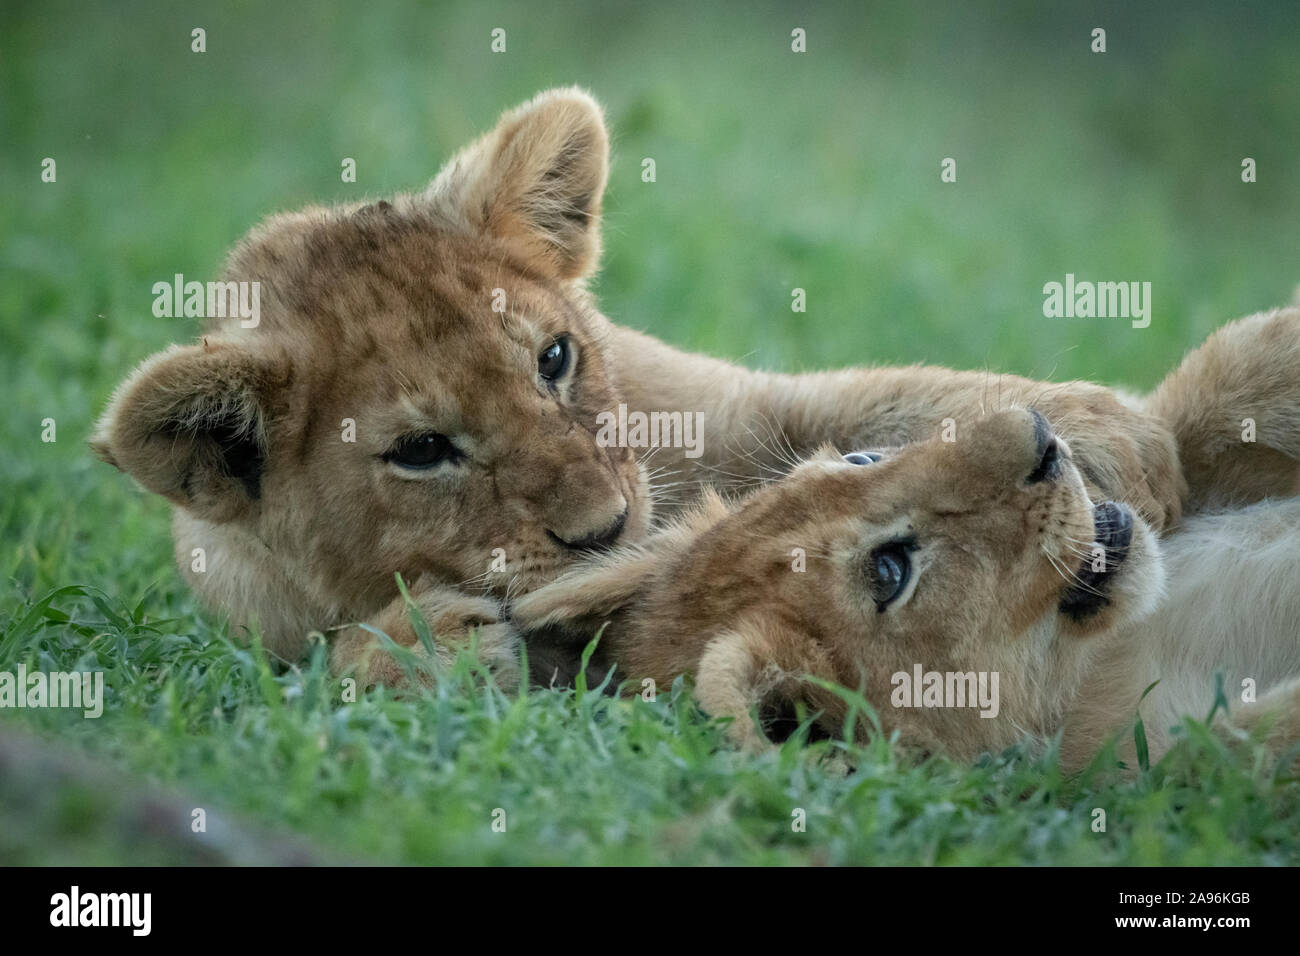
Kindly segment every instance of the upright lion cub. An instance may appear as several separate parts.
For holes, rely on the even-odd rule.
[[[928,434],[946,417],[963,423],[979,416],[990,396],[1039,408],[1059,424],[1090,487],[1128,502],[1157,527],[1177,521],[1184,487],[1172,438],[1158,419],[1125,407],[1106,389],[1082,383],[1046,385],[1012,377],[924,368],[843,371],[797,376],[757,372],[677,350],[605,319],[585,285],[599,262],[601,202],[608,174],[608,136],[599,105],[582,91],[562,88],[504,114],[495,129],[454,157],[425,189],[378,202],[319,207],[273,216],[234,246],[223,278],[261,284],[261,323],[245,329],[237,319],[214,320],[198,343],[174,346],[145,361],[116,391],[92,441],[97,454],[174,504],[174,552],[192,587],[239,625],[257,626],[273,653],[296,658],[312,630],[328,631],[337,670],[360,670],[371,682],[402,679],[394,660],[377,650],[376,629],[403,645],[416,645],[416,634],[394,578],[400,571],[447,654],[477,630],[480,653],[506,684],[517,679],[513,633],[499,621],[500,601],[547,583],[586,552],[642,538],[650,526],[652,487],[634,451],[597,441],[599,414],[623,404],[636,411],[702,412],[706,434],[699,459],[665,447],[652,462],[686,486],[763,478],[826,441],[849,447],[898,444]],[[205,551],[204,571],[191,570],[195,548]]]

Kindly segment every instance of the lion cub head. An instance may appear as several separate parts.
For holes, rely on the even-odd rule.
[[[456,585],[471,582],[499,594],[527,592],[589,549],[643,534],[649,519],[646,478],[630,450],[598,445],[595,418],[619,400],[604,354],[607,324],[583,286],[598,260],[600,203],[607,175],[607,136],[600,109],[585,93],[554,90],[504,116],[494,131],[456,156],[423,192],[372,204],[310,209],[271,218],[241,241],[230,256],[224,280],[260,283],[261,320],[251,329],[234,319],[215,322],[198,344],[173,347],[149,359],[117,390],[92,442],[98,454],[177,506],[176,548],[188,572],[192,548],[207,547],[207,568],[190,580],[239,618],[260,618],[270,644],[287,653],[306,629],[364,617],[395,596],[394,573]]]
[[[818,453],[783,479],[732,505],[714,496],[692,515],[650,538],[646,546],[602,558],[521,600],[514,608],[516,622],[535,643],[587,637],[608,621],[600,649],[621,676],[663,682],[691,672],[701,704],[715,715],[732,717],[735,736],[749,745],[790,735],[799,713],[818,714],[813,733],[840,735],[849,707],[825,682],[860,690],[879,715],[886,733],[896,729],[909,744],[968,757],[1007,746],[1024,733],[1051,734],[1105,632],[1148,609],[1161,587],[1161,570],[1153,535],[1125,504],[1090,501],[1067,447],[1039,413],[1012,410],[980,419],[951,443],[938,438],[891,452]],[[949,686],[970,695],[960,703],[943,696]],[[940,674],[937,698],[930,674]]]

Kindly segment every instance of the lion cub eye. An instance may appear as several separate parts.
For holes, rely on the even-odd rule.
[[[561,335],[554,342],[539,354],[538,361],[538,374],[547,381],[554,381],[562,377],[569,367],[571,352],[567,336]]]
[[[883,456],[877,452],[867,451],[847,453],[843,456],[843,460],[850,464],[859,465],[868,465],[881,461]]]
[[[402,467],[417,470],[429,469],[445,461],[454,460],[459,457],[459,452],[449,439],[438,433],[429,432],[403,438],[382,458]]]
[[[904,591],[911,577],[910,541],[893,541],[873,549],[869,557],[866,570],[868,588],[877,606],[877,610],[881,612]]]

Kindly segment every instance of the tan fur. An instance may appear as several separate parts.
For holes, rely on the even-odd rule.
[[[648,676],[664,687],[680,674],[693,674],[702,706],[731,720],[734,738],[749,748],[767,744],[758,716],[803,705],[824,733],[838,734],[849,706],[820,682],[859,689],[878,712],[885,732],[898,731],[908,745],[970,758],[1028,737],[1045,739],[1061,732],[1064,764],[1078,768],[1134,717],[1146,685],[1161,680],[1142,706],[1153,756],[1163,754],[1180,717],[1208,715],[1215,669],[1225,671],[1231,709],[1223,728],[1265,726],[1275,748],[1300,736],[1300,499],[1275,499],[1231,511],[1195,514],[1160,543],[1151,524],[1137,516],[1127,554],[1103,576],[1103,605],[1080,617],[1065,613],[1062,600],[1094,555],[1094,503],[1070,451],[1054,479],[1029,483],[1038,453],[1034,420],[1026,410],[987,414],[949,442],[934,438],[893,451],[876,464],[855,465],[824,449],[780,481],[736,502],[711,495],[686,517],[637,548],[598,559],[517,602],[513,619],[533,643],[568,638],[576,646],[605,624],[599,663],[636,682]],[[1261,420],[1260,438],[1296,464],[1300,449],[1291,436],[1300,420],[1300,309],[1233,322],[1187,358],[1152,400],[1170,418],[1181,441],[1195,449],[1213,435],[1221,460],[1234,454],[1221,441],[1241,414]],[[1000,713],[987,719],[975,709],[891,707],[895,673],[911,673],[917,663],[926,671],[999,673]],[[913,539],[912,580],[898,600],[879,611],[865,584],[876,547],[902,538]],[[1254,500],[1262,488],[1254,477],[1223,467],[1212,492],[1224,500]],[[1252,677],[1262,697],[1240,707],[1241,678]],[[795,570],[797,553],[806,554],[806,571]]]
[[[578,280],[592,269],[599,249],[597,221],[606,172],[604,127],[596,104],[577,91],[560,91],[507,115],[495,131],[454,159],[425,193],[378,204],[311,209],[274,218],[253,231],[231,254],[224,279],[261,282],[261,322],[251,330],[230,319],[216,323],[198,345],[174,347],[144,363],[116,392],[93,443],[100,455],[176,505],[174,526],[177,561],[197,591],[241,624],[260,626],[270,650],[287,658],[299,655],[311,630],[333,629],[335,666],[344,671],[376,657],[369,679],[390,679],[395,667],[366,632],[344,627],[366,619],[404,646],[416,641],[393,577],[401,572],[441,638],[462,644],[472,628],[481,629],[480,648],[507,681],[515,669],[513,640],[485,597],[535,587],[572,561],[573,552],[555,539],[578,541],[608,529],[626,512],[625,535],[641,536],[651,519],[647,483],[631,449],[597,446],[594,416],[618,400],[608,370],[608,327]],[[423,473],[406,472],[381,458],[401,436],[426,430],[451,436],[465,460]],[[573,370],[551,391],[536,374],[538,354],[562,333],[574,343]],[[250,455],[262,460],[248,482],[238,477]],[[495,548],[505,553],[506,572],[489,573]],[[206,570],[190,571],[195,548],[206,551]],[[497,288],[507,295],[504,315],[490,308]],[[344,420],[355,421],[355,442],[343,442]]]
[[[679,673],[692,673],[704,708],[733,719],[737,740],[752,747],[763,740],[751,713],[792,699],[824,713],[828,731],[843,721],[847,706],[807,677],[864,690],[891,729],[919,744],[967,756],[1008,745],[1022,733],[1046,735],[1059,718],[1059,701],[1081,683],[1096,642],[1085,639],[1111,625],[1131,602],[1117,601],[1083,624],[1057,623],[1064,570],[1079,566],[1079,543],[1093,540],[1092,510],[1082,477],[1070,463],[1057,481],[1023,484],[1036,463],[1033,420],[1026,410],[1008,410],[972,422],[956,443],[935,438],[908,446],[870,466],[852,465],[830,451],[819,452],[782,480],[730,505],[713,496],[684,524],[651,538],[642,551],[657,556],[657,564],[637,563],[642,587],[612,614],[600,648],[624,676],[668,686]],[[991,721],[972,711],[894,711],[889,708],[892,675],[916,664],[937,671],[999,671],[1002,714]],[[904,602],[880,613],[861,587],[863,571],[875,547],[900,538],[915,538],[914,577]],[[605,601],[591,575],[574,571],[515,603],[514,620],[524,630],[561,624],[580,601]],[[1140,524],[1128,561],[1155,549],[1153,536]],[[616,554],[599,562],[596,577],[612,581]],[[798,553],[806,555],[806,571],[794,570]],[[1059,638],[1060,654],[1045,653]]]
[[[1072,445],[1086,481],[1104,495],[1129,502],[1156,528],[1174,527],[1180,515],[1185,488],[1174,443],[1166,425],[1144,410],[1130,407],[1112,390],[1084,382],[1044,383],[1009,375],[921,366],[843,370],[794,375],[743,370],[712,358],[675,353],[645,335],[616,327],[611,337],[623,393],[629,406],[701,410],[712,438],[700,460],[686,459],[681,448],[657,450],[652,463],[669,481],[701,475],[723,490],[740,490],[789,468],[789,459],[806,456],[827,442],[842,448],[891,447],[938,435],[950,418],[958,430],[990,412],[1011,407],[1031,407],[1043,413]]]
[[[1276,754],[1300,740],[1300,539],[1300,497],[1258,503],[1242,509],[1191,516],[1161,547],[1167,591],[1154,611],[1111,634],[1066,717],[1062,745],[1062,760],[1074,767],[1086,762],[1108,737],[1131,724],[1140,710],[1153,760],[1173,743],[1172,728],[1188,716],[1205,720],[1215,699],[1215,672],[1221,672],[1229,711],[1217,721],[1223,727],[1264,728]],[[1131,767],[1137,765],[1132,734],[1118,736],[1119,754]],[[1242,702],[1243,680],[1253,680],[1258,699],[1250,705]],[[1147,697],[1138,703],[1145,688],[1158,681]]]
[[[1289,409],[1261,406],[1254,398],[1260,394],[1286,394],[1294,387],[1300,364],[1300,338],[1295,333],[1300,309],[1291,308],[1256,314],[1221,328],[1161,384],[1148,402],[1148,410],[1168,422],[1178,439],[1182,468],[1189,485],[1188,506],[1195,510],[1239,506],[1268,496],[1300,494],[1300,418],[1290,417]],[[1249,420],[1258,434],[1255,441],[1242,441]]]
[[[951,417],[963,428],[993,409],[1032,404],[1071,442],[1089,487],[1132,503],[1155,528],[1176,524],[1184,488],[1173,440],[1159,420],[1088,383],[1042,384],[1011,376],[928,368],[856,370],[795,376],[757,372],[682,352],[604,319],[585,285],[599,261],[601,201],[608,173],[608,136],[599,106],[585,92],[552,90],[505,114],[492,131],[454,157],[426,189],[378,203],[309,208],[273,217],[250,232],[231,254],[223,279],[261,283],[261,324],[245,330],[236,319],[215,321],[199,343],[172,348],[148,360],[115,392],[92,443],[99,455],[173,503],[176,559],[196,591],[242,626],[259,626],[271,651],[293,659],[314,629],[330,632],[336,668],[392,675],[369,632],[347,627],[365,620],[407,647],[416,642],[393,578],[400,571],[446,647],[461,645],[477,627],[485,659],[509,672],[514,641],[483,606],[549,582],[579,556],[561,543],[595,540],[624,520],[620,542],[642,538],[652,518],[648,473],[630,449],[600,447],[595,416],[624,402],[633,410],[704,413],[704,455],[695,460],[670,447],[647,456],[663,484],[692,489],[708,481],[733,490],[772,476],[828,440],[844,446],[901,444],[931,436]],[[421,430],[451,437],[463,460],[413,476],[382,460],[400,437]],[[564,333],[576,352],[570,376],[552,391],[537,379],[537,354]],[[206,571],[190,571],[195,548],[206,553]],[[507,312],[491,311],[495,289],[505,291]],[[508,561],[505,573],[489,571],[498,548]],[[356,443],[342,441],[345,419],[356,423]]]

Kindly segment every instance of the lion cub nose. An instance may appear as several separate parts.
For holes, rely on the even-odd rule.
[[[585,551],[612,546],[621,534],[628,518],[628,510],[626,506],[622,513],[608,526],[593,532],[572,538],[564,538],[551,531],[547,532],[551,538],[568,549],[579,551]]]
[[[1033,419],[1034,465],[1025,480],[1028,485],[1056,478],[1060,473],[1060,444],[1046,419],[1036,411],[1030,411]]]

